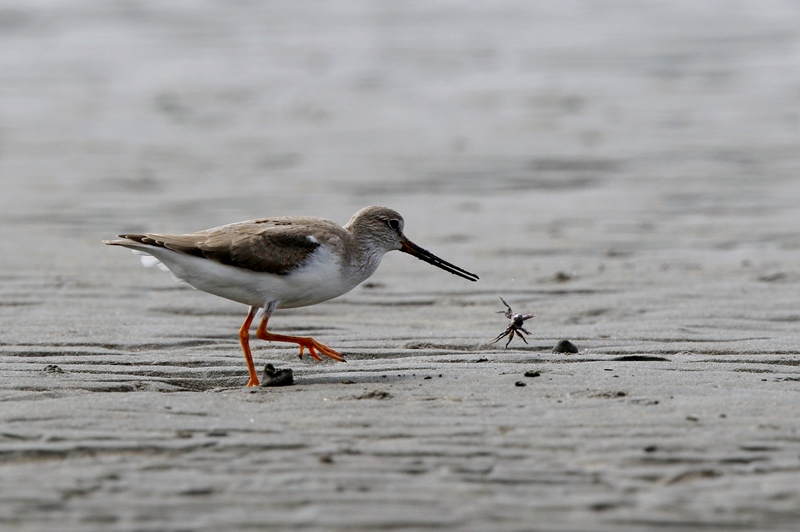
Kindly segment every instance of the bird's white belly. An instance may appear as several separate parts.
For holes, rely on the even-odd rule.
[[[349,291],[360,283],[363,279],[348,279],[343,273],[340,256],[333,253],[325,247],[320,247],[313,254],[310,261],[303,267],[294,271],[288,275],[271,277],[278,277],[281,286],[274,286],[275,297],[271,298],[279,301],[278,308],[294,308],[316,304],[339,296]]]
[[[207,259],[184,254],[161,248],[142,246],[140,250],[152,255],[162,262],[172,273],[175,278],[188,284],[197,289],[231,300],[255,307],[263,307],[275,301],[278,308],[293,308],[311,305],[331,299],[348,292],[370,275],[343,276],[340,257],[323,246],[316,250],[307,264],[287,275],[278,275],[258,272],[226,265]]]

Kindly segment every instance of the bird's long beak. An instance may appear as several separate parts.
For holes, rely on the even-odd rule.
[[[471,281],[476,281],[480,278],[477,275],[467,271],[434,255],[434,254],[418,246],[403,236],[401,242],[401,247],[400,251],[407,253],[417,258],[453,274]]]

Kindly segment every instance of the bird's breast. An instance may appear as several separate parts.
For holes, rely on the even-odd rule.
[[[341,253],[337,252],[331,248],[323,245],[316,249],[305,264],[283,276],[284,285],[275,299],[280,300],[279,307],[286,308],[292,308],[311,305],[332,299],[350,291],[370,275],[374,269],[367,273],[353,268]]]

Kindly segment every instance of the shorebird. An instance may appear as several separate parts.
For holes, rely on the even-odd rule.
[[[355,213],[345,227],[321,218],[292,216],[263,218],[230,224],[193,233],[176,235],[151,233],[117,235],[121,240],[106,240],[105,244],[128,247],[138,254],[146,267],[156,265],[171,272],[174,278],[202,291],[250,306],[249,312],[239,331],[239,338],[249,372],[248,386],[259,386],[259,382],[249,346],[249,328],[259,312],[263,313],[255,335],[263,340],[298,344],[301,359],[306,348],[315,360],[321,360],[317,352],[338,361],[344,361],[342,354],[310,337],[287,336],[266,331],[268,320],[276,309],[309,306],[340,296],[370,277],[377,269],[384,254],[393,250],[399,250],[470,281],[478,281],[478,276],[440,258],[410,241],[403,233],[404,221],[399,213],[386,207],[370,206]]]

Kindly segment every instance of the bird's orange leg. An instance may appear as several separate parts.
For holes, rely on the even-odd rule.
[[[271,333],[267,331],[267,323],[270,315],[266,311],[256,331],[256,335],[260,340],[293,343],[298,344],[300,349],[299,357],[302,358],[304,352],[304,348],[308,348],[310,355],[317,360],[321,360],[316,351],[317,351],[337,361],[345,362],[342,354],[332,349],[310,337],[299,337],[275,334]]]
[[[250,309],[246,319],[239,332],[239,337],[249,371],[250,378],[247,384],[248,387],[255,386],[259,386],[260,383],[257,374],[252,357],[249,342],[249,330],[258,309],[255,307],[250,307]]]

